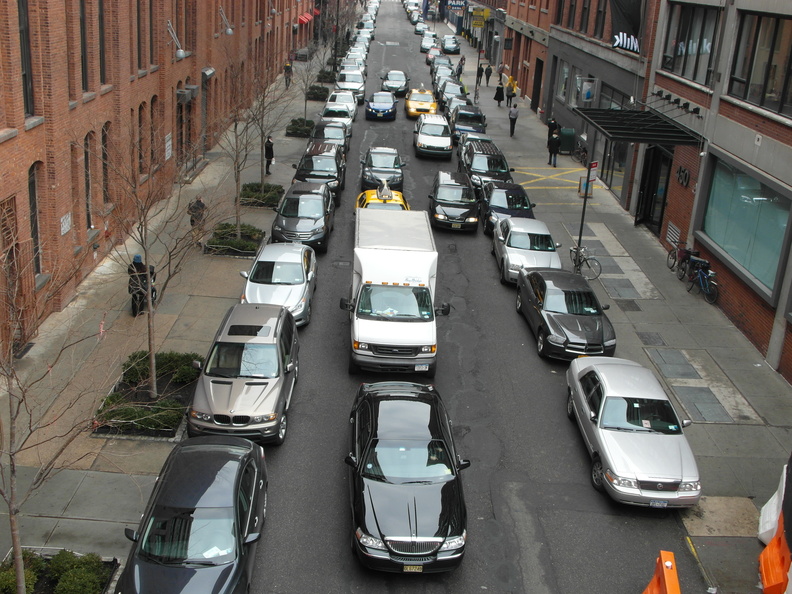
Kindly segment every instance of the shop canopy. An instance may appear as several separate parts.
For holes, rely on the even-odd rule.
[[[698,134],[653,110],[606,109],[590,108],[575,108],[574,111],[595,128],[613,142],[627,142],[652,144],[672,146],[679,145],[699,145],[703,140]]]
[[[299,24],[305,24],[309,22],[313,19],[314,16],[312,12],[306,12],[303,14],[299,15],[298,20]]]

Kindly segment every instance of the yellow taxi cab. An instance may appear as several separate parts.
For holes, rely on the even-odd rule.
[[[386,181],[377,189],[365,191],[358,196],[356,203],[356,208],[363,208],[387,210],[411,210],[401,192],[391,190],[388,186]]]
[[[434,114],[438,113],[438,106],[433,94],[430,90],[426,90],[422,84],[420,89],[411,89],[407,94],[405,100],[405,113],[407,117],[416,118],[423,114]]]

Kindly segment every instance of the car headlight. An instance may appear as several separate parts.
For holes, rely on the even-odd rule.
[[[465,544],[466,540],[466,532],[465,530],[461,536],[451,537],[447,538],[439,550],[453,550],[462,548]]]
[[[477,175],[472,175],[471,177],[471,181],[474,185],[479,186],[481,185],[481,177]]]
[[[679,486],[678,491],[690,492],[699,491],[701,490],[701,486],[700,481],[692,481],[690,482],[682,482]]]
[[[448,218],[445,214],[435,213],[434,216],[435,219],[438,220],[444,221],[448,219]]]
[[[478,217],[469,217],[465,219],[465,222],[470,223],[478,222]]]
[[[334,180],[327,182],[328,187],[332,189],[333,189],[337,188],[339,184],[338,180]]]
[[[263,415],[257,415],[251,417],[251,423],[256,424],[273,421],[277,419],[278,415],[274,413],[270,413]]]
[[[277,225],[273,225],[273,230],[279,232],[283,230],[281,226]]]
[[[363,342],[353,341],[353,349],[358,350],[364,350],[366,351],[370,350],[368,343]]]
[[[616,339],[614,338],[607,340],[604,341],[604,346],[606,347],[610,347],[615,346],[616,342]]]
[[[421,352],[424,353],[435,353],[436,351],[436,345],[424,345],[422,346],[421,347]]]
[[[518,263],[509,263],[508,268],[509,270],[518,271],[522,268],[520,264]]]
[[[355,534],[356,537],[362,546],[381,550],[387,550],[387,548],[384,544],[382,540],[369,535],[365,533],[359,528],[357,528]]]
[[[296,314],[300,313],[304,309],[307,302],[306,298],[303,297],[296,305],[291,308],[290,309],[290,310],[292,314]]]
[[[191,408],[189,412],[190,417],[197,420],[205,422],[212,422],[212,416],[211,414],[196,410]]]
[[[372,173],[368,172],[364,174],[364,179],[368,181],[372,181],[377,182],[378,178]]]
[[[560,346],[564,344],[565,340],[566,339],[562,336],[554,334],[550,334],[547,338],[548,342],[555,345],[559,345]]]
[[[418,142],[416,143],[417,147],[422,148],[426,148],[427,145],[425,143],[421,142]]]
[[[619,476],[615,474],[609,469],[605,473],[605,477],[612,485],[616,487],[637,489],[639,488],[637,480]]]

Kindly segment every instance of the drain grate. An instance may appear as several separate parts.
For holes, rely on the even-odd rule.
[[[625,312],[632,311],[642,311],[641,307],[636,300],[632,299],[614,299],[615,302],[621,310]]]
[[[644,346],[667,346],[659,332],[636,332],[639,339],[640,339]]]

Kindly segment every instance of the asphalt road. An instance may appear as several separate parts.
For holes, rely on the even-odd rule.
[[[291,408],[289,436],[281,448],[266,448],[270,475],[270,502],[266,527],[260,543],[252,592],[560,592],[641,592],[651,577],[659,549],[674,551],[684,592],[704,592],[707,588],[686,545],[684,529],[674,511],[636,509],[615,504],[589,486],[589,460],[577,428],[565,417],[565,363],[539,360],[530,329],[515,310],[515,289],[499,285],[497,268],[490,252],[490,240],[480,230],[476,235],[434,232],[440,259],[437,301],[451,302],[451,316],[438,318],[439,364],[435,382],[451,414],[461,455],[473,463],[463,474],[469,516],[467,554],[460,568],[451,574],[427,576],[380,574],[363,569],[351,553],[347,467],[342,460],[348,450],[349,412],[358,383],[394,378],[369,374],[348,376],[349,322],[337,303],[349,290],[354,225],[353,204],[358,191],[361,155],[372,145],[396,146],[407,161],[404,192],[413,209],[426,209],[429,185],[438,169],[456,169],[456,157],[450,162],[416,159],[412,149],[412,121],[405,120],[401,99],[396,122],[366,122],[361,106],[354,128],[347,178],[328,254],[319,257],[318,285],[311,324],[301,330],[301,376]],[[379,73],[389,67],[407,70],[413,88],[422,83],[431,89],[428,67],[400,3],[384,1],[379,12],[376,35],[369,54],[367,94],[379,89]],[[550,196],[533,196],[542,205],[536,217],[554,210]],[[549,224],[557,240],[570,244],[559,221]],[[405,376],[394,379],[424,381],[419,377]],[[437,24],[439,34],[446,33],[446,25]]]

